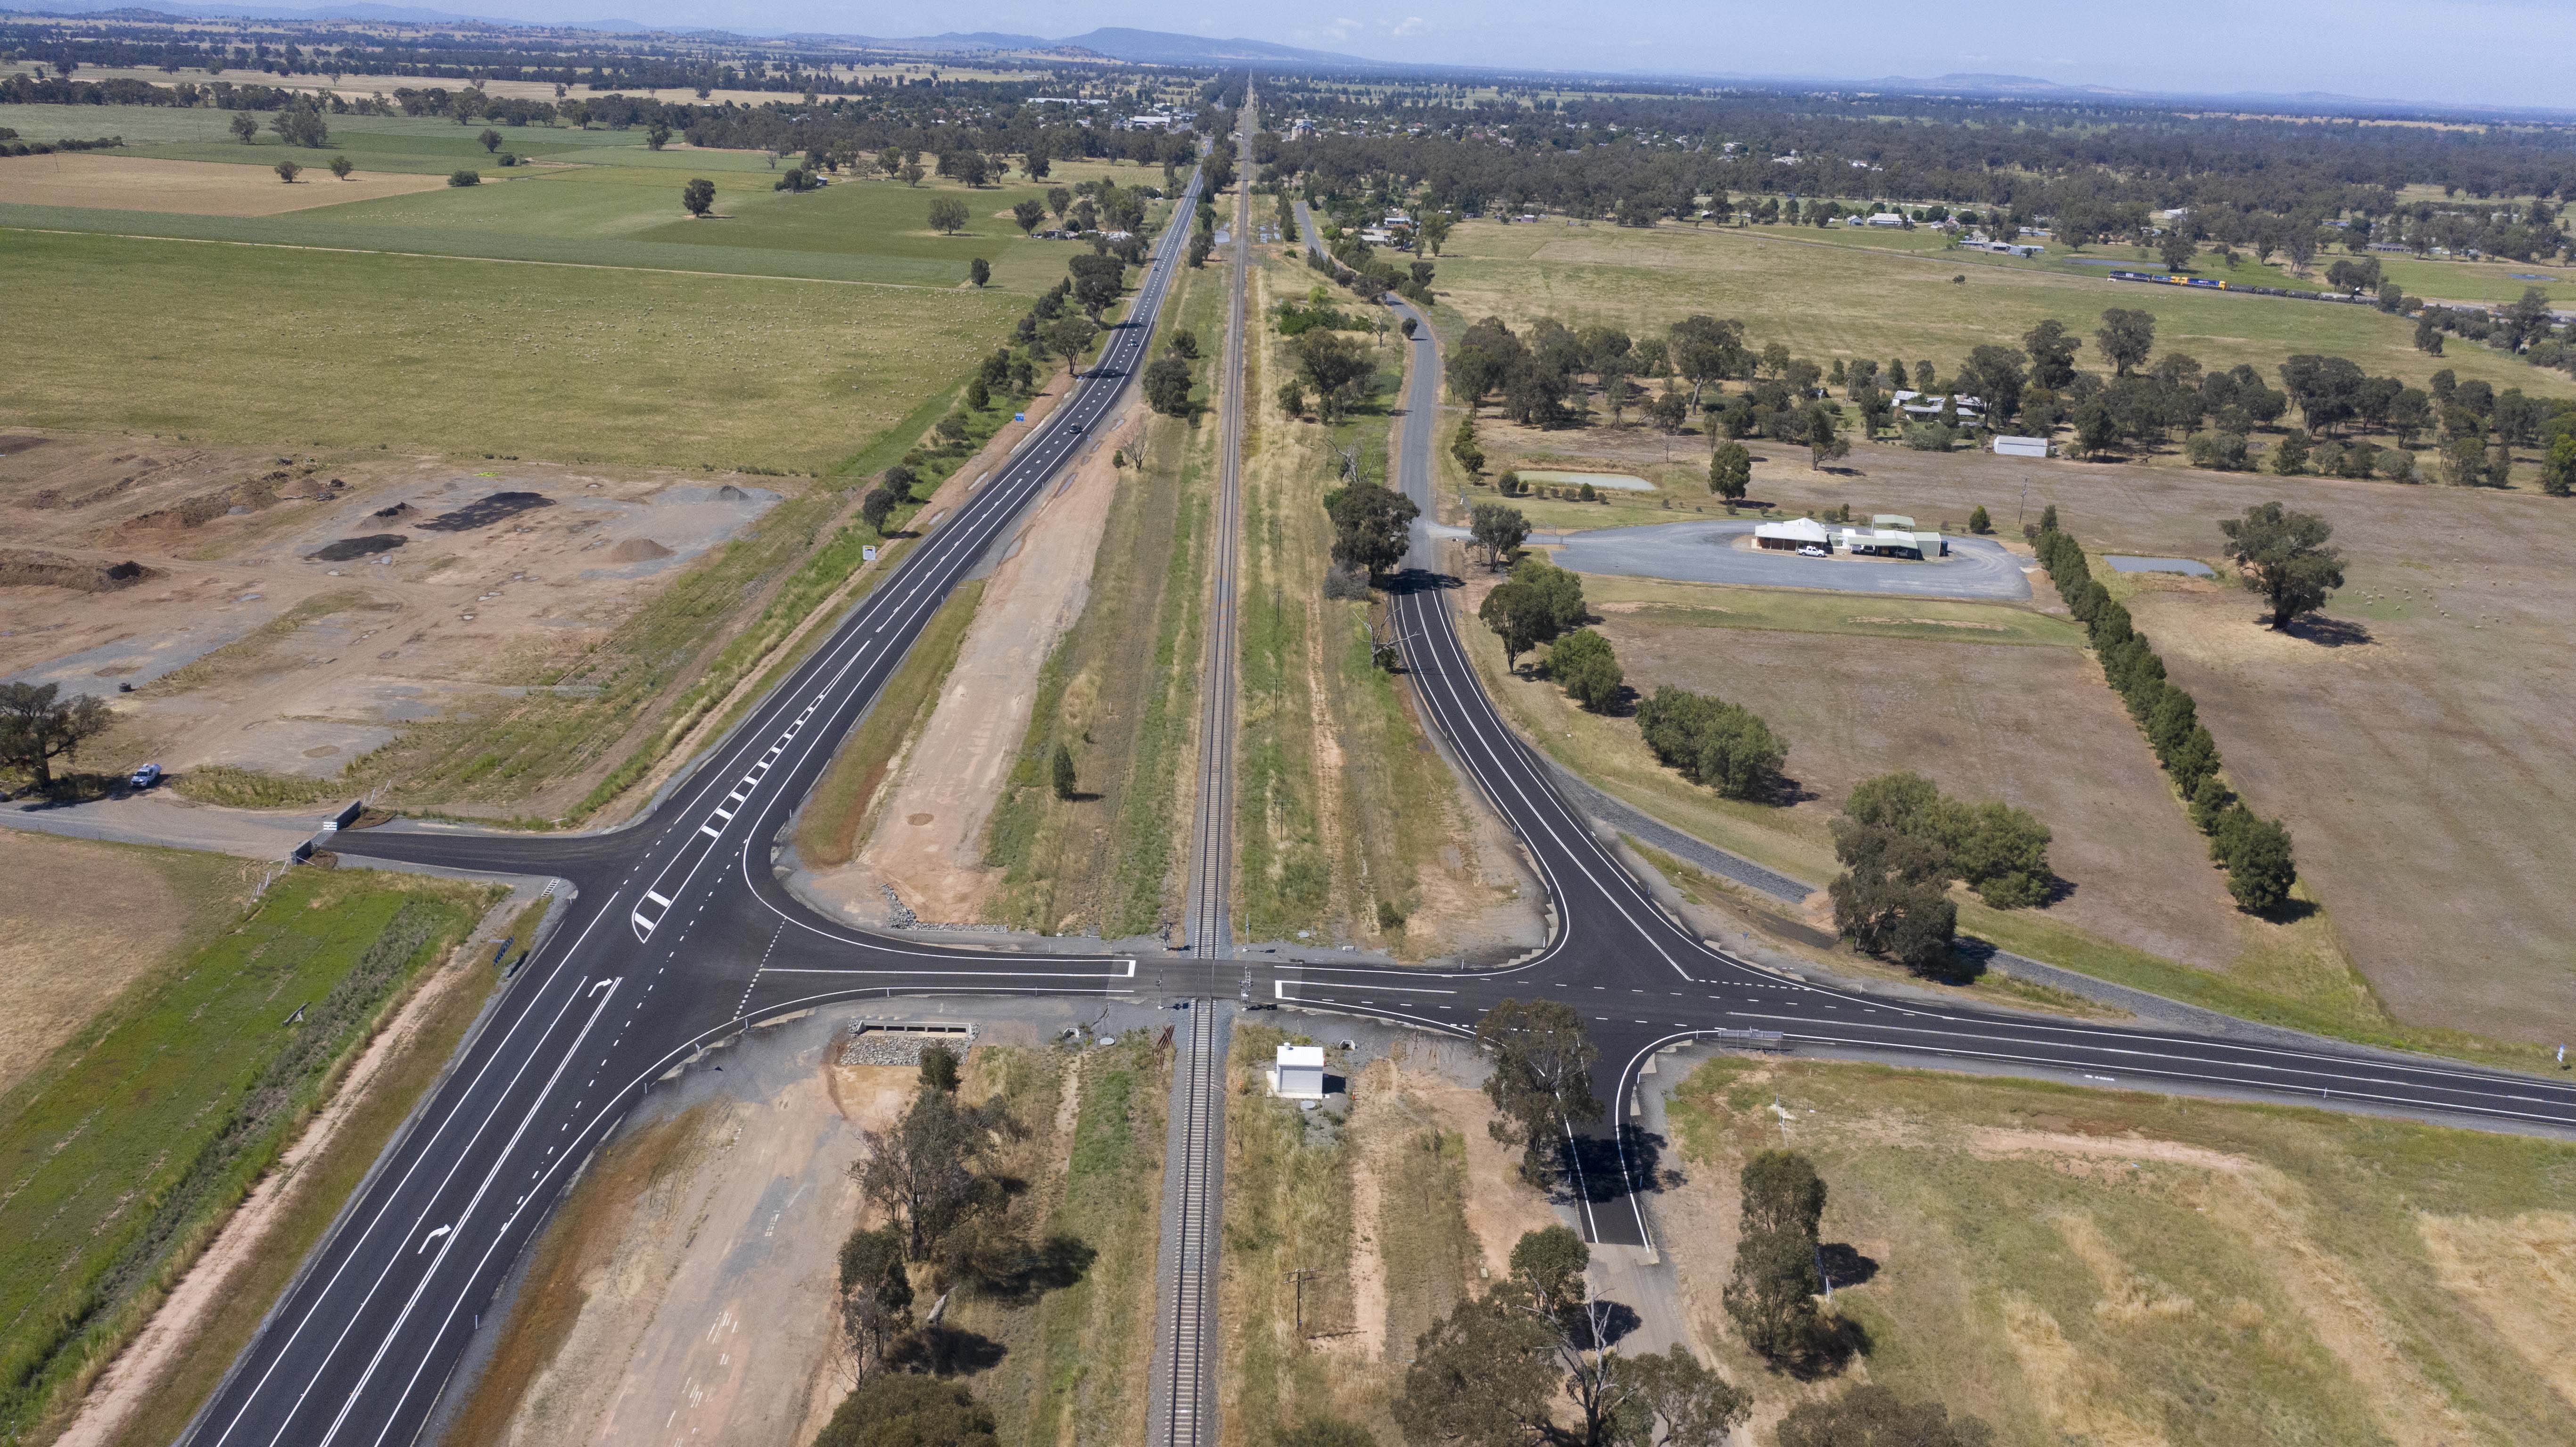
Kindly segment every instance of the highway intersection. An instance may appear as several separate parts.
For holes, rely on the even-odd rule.
[[[1577,1007],[1603,1051],[1597,1088],[1611,1118],[1577,1125],[1585,1234],[1605,1244],[1650,1242],[1653,1140],[1621,1126],[1645,1061],[1673,1044],[1763,1037],[1791,1049],[2000,1068],[2125,1088],[2209,1091],[2391,1111],[2488,1128],[2576,1131],[2576,1085],[2434,1059],[2330,1046],[2267,1044],[1923,1003],[1785,978],[1704,941],[1656,899],[1495,711],[1459,641],[1447,579],[1422,532],[1392,595],[1412,688],[1455,760],[1522,841],[1555,909],[1552,940],[1516,966],[1472,971],[1335,965],[1244,952],[1113,954],[987,948],[875,933],[825,918],[785,890],[772,862],[793,814],[930,616],[1108,417],[1141,365],[1198,196],[1195,178],[1160,241],[1130,316],[1077,389],[957,511],[922,540],[705,762],[631,826],[579,837],[508,836],[401,823],[339,836],[339,853],[463,871],[559,877],[575,892],[563,926],[521,973],[361,1190],[190,1431],[199,1447],[407,1443],[421,1427],[512,1267],[575,1172],[655,1082],[748,1027],[830,1003],[896,995],[1090,995],[1131,1002],[1237,998],[1463,1033],[1503,998],[1556,998]],[[1429,324],[1418,327],[1396,472],[1426,511],[1440,368]]]

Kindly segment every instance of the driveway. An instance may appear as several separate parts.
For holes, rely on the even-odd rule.
[[[1989,539],[1950,537],[1950,556],[1921,562],[1835,556],[1827,560],[1739,547],[1735,541],[1753,531],[1757,523],[1739,520],[1690,522],[1586,531],[1564,535],[1555,562],[1579,572],[1651,577],[1682,581],[2021,602],[2032,596],[2023,561]]]

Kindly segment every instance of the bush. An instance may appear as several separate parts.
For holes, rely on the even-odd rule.
[[[447,184],[451,187],[466,187],[478,185],[481,179],[477,171],[470,169],[458,169],[448,177]]]
[[[1568,694],[1590,711],[1601,712],[1618,698],[1625,680],[1609,640],[1591,629],[1579,629],[1562,635],[1550,648],[1546,664],[1547,672],[1565,688]]]
[[[1355,567],[1336,564],[1329,569],[1324,584],[1324,596],[1328,599],[1347,601],[1367,600],[1371,593],[1368,577],[1363,571]]]
[[[2248,470],[2252,465],[2247,439],[2240,433],[2209,430],[2194,433],[2185,441],[2185,454],[2191,466],[2198,468],[2227,471]]]
[[[812,1447],[998,1447],[994,1418],[963,1385],[910,1372],[887,1372],[868,1379],[852,1391],[812,1443]]]
[[[1748,708],[1665,684],[1639,706],[1638,719],[1644,740],[1660,761],[1728,798],[1751,799],[1766,797],[1775,790],[1788,745]]]

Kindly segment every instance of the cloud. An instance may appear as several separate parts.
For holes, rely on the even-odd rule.
[[[1389,32],[1392,37],[1403,38],[1427,32],[1430,27],[1421,16],[1409,16],[1393,26]]]
[[[1361,21],[1341,16],[1331,21],[1324,27],[1326,32],[1333,40],[1343,41],[1364,28]]]

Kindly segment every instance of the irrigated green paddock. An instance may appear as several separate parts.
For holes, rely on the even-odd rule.
[[[0,272],[47,305],[15,312],[15,366],[0,374],[0,412],[27,426],[128,430],[253,443],[365,446],[649,464],[699,464],[820,472],[954,381],[1003,334],[1023,299],[967,290],[852,285],[0,231]]]
[[[2437,358],[2413,349],[2412,323],[2363,307],[2119,283],[2053,271],[1976,265],[1956,255],[1815,243],[1786,228],[1712,229],[1498,224],[1482,221],[1459,224],[1444,248],[1435,285],[1462,321],[1497,314],[1516,327],[1549,315],[1574,325],[1608,322],[1646,335],[1694,312],[1742,319],[1755,345],[1777,339],[1807,357],[1932,360],[1945,374],[1979,344],[2013,345],[2037,321],[2053,317],[2087,340],[2077,364],[2102,369],[2091,337],[2106,307],[2139,308],[2157,316],[2157,352],[2181,351],[2216,369],[2249,362],[2269,377],[2282,358],[2302,352],[2346,356],[2373,375],[2395,375],[2421,386],[2441,367],[2535,395],[2576,395],[2568,378],[2466,343]]]

